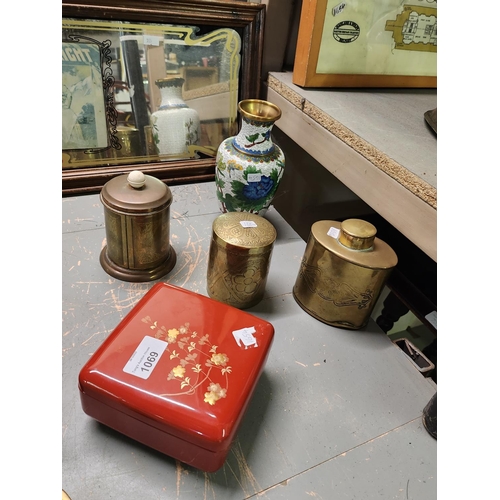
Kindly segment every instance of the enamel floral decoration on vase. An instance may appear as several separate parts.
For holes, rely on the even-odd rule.
[[[257,99],[248,99],[240,102],[238,106],[242,119],[241,129],[238,134],[223,141],[219,147],[217,152],[215,177],[218,201],[222,212],[250,212],[263,216],[272,202],[284,172],[285,160],[283,152],[271,139],[271,133],[273,125],[281,116],[281,110],[275,105],[269,102]]]

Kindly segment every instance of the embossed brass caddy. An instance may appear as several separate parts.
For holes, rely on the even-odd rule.
[[[348,219],[341,223],[327,220],[315,222],[312,226],[300,268],[293,290],[293,295],[298,304],[309,314],[323,322],[333,326],[351,329],[359,329],[366,325],[382,289],[391,271],[397,265],[397,256],[389,245],[376,237],[376,228],[370,223],[357,219]]]
[[[276,230],[270,222],[261,216],[247,212],[228,212],[217,217],[213,223],[207,274],[207,291],[210,297],[240,309],[245,309],[253,306],[262,300],[264,295],[273,247],[277,235]]]
[[[120,175],[107,182],[101,190],[100,199],[104,206],[106,237],[106,245],[101,251],[100,262],[104,270],[113,277],[126,281],[143,282],[158,279],[171,271],[176,262],[176,255],[170,244],[169,236],[170,230],[170,206],[172,202],[172,194],[166,184],[154,177],[146,175],[139,171],[134,171],[127,175]]]

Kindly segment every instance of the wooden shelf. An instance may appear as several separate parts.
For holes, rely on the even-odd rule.
[[[270,72],[268,79],[267,99],[282,108],[282,116],[275,126],[281,130],[432,259],[437,262],[437,137],[424,120],[424,112],[437,107],[437,89],[304,89],[292,83],[292,72]]]

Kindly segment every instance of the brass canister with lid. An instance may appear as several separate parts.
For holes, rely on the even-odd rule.
[[[312,226],[297,278],[293,290],[293,295],[298,304],[308,313],[322,322],[338,327],[350,329],[359,329],[366,325],[383,287],[390,273],[397,263],[397,256],[388,244],[376,237],[376,228],[368,222],[358,219],[347,219],[341,223],[327,220],[315,222]]]
[[[106,245],[101,251],[100,262],[104,270],[112,276],[121,280],[133,282],[143,282],[158,279],[172,270],[176,262],[176,254],[170,244],[170,206],[172,202],[172,193],[166,184],[153,176],[145,175],[139,171],[134,171],[129,174],[120,175],[107,182],[101,190],[100,199],[104,207],[106,238]]]
[[[209,296],[214,299],[240,309],[245,309],[253,306],[260,302],[264,295],[273,247],[277,234],[275,227],[266,219],[259,215],[247,212],[228,212],[217,217],[213,222],[207,274],[207,291]]]

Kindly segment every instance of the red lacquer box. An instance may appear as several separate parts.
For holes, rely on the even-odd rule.
[[[86,414],[100,422],[146,445],[205,472],[214,472],[223,465],[267,358],[275,331],[271,324],[251,314],[201,295],[164,283],[156,283],[144,296],[109,336],[79,372],[79,385],[82,407]]]

